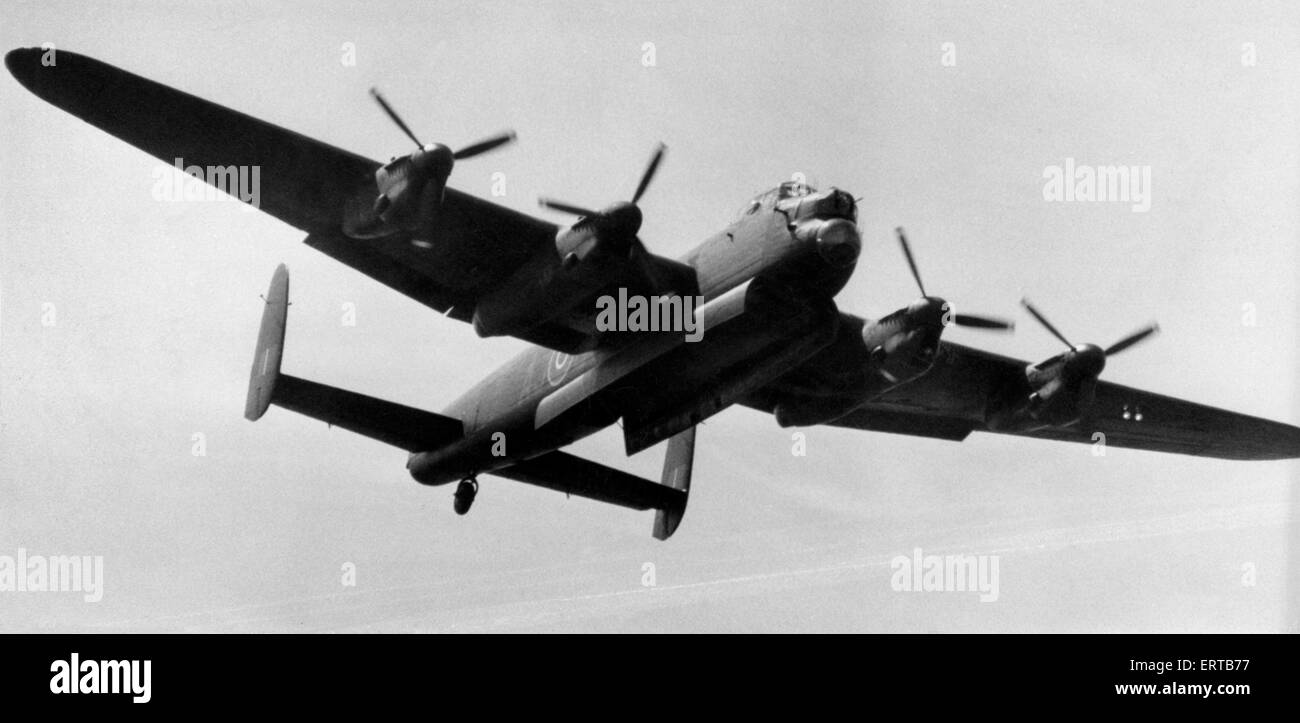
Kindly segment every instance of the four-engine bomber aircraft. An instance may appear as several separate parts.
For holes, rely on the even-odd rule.
[[[691,479],[696,425],[732,404],[771,412],[781,426],[826,425],[956,440],[981,431],[1090,443],[1102,438],[1109,445],[1230,459],[1276,459],[1300,457],[1300,428],[1097,380],[1108,358],[1155,332],[1150,326],[1106,348],[1071,342],[1026,302],[1029,312],[1066,346],[1065,351],[1035,365],[940,340],[947,322],[987,328],[1010,327],[997,319],[952,314],[944,300],[927,296],[877,321],[839,312],[833,298],[851,278],[861,247],[854,196],[838,188],[822,192],[788,182],[754,199],[738,219],[677,261],[654,255],[638,238],[641,200],[664,153],[658,149],[630,199],[595,211],[548,200],[542,205],[581,217],[567,229],[446,187],[454,163],[511,141],[505,133],[455,152],[443,145],[421,143],[377,92],[375,98],[418,148],[384,165],[74,53],[58,50],[54,64],[43,64],[41,48],[8,52],[5,65],[35,95],[170,164],[177,159],[202,167],[260,167],[260,209],[307,233],[306,244],[454,319],[472,324],[480,336],[510,335],[535,344],[437,414],[301,379],[280,372],[288,301],[288,272],[282,264],[273,274],[256,348],[245,415],[256,421],[272,403],[407,450],[409,474],[425,485],[458,482],[454,510],[464,515],[477,493],[477,476],[486,473],[628,507],[655,510],[654,536],[666,540],[684,514]],[[689,344],[683,331],[612,331],[596,325],[598,298],[621,292],[670,304],[701,297],[694,319],[705,329],[701,340]],[[662,481],[654,482],[560,451],[562,447],[621,420],[628,455],[668,439]],[[899,239],[918,286],[921,278],[900,228]]]

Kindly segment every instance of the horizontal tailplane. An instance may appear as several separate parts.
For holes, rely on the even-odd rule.
[[[289,277],[287,268],[282,264],[276,269],[268,292],[255,352],[244,416],[251,421],[259,419],[273,404],[412,452],[433,450],[463,437],[463,426],[460,420],[284,374],[280,371],[287,318]]]

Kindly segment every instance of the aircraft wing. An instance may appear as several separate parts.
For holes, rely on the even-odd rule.
[[[1104,435],[1105,445],[1225,459],[1254,460],[1300,458],[1300,428],[1103,381],[1097,383],[1094,402],[1087,417],[1074,425],[1023,432],[991,430],[984,420],[991,397],[1009,389],[1027,395],[1030,391],[1023,377],[1027,362],[943,341],[940,358],[929,373],[888,391],[828,425],[961,441],[973,431],[1006,433],[1036,438],[1094,444]],[[806,377],[817,374],[817,369],[802,369],[793,374]]]
[[[1104,439],[1104,445],[1224,459],[1247,460],[1287,459],[1300,457],[1300,430],[1293,426],[1112,383],[1100,381],[1089,419],[1070,427],[1051,427],[1026,433],[1022,436],[1092,444]]]
[[[42,64],[44,50],[37,48],[16,49],[6,55],[6,67],[22,85],[42,99],[159,159],[167,165],[259,167],[259,209],[306,232],[327,232],[339,227],[344,202],[373,177],[379,163],[133,74],[98,60],[60,49],[52,57],[53,65]]]
[[[42,62],[45,51],[35,47],[10,51],[4,60],[12,75],[37,96],[170,165],[209,167],[257,169],[255,203],[259,209],[309,234],[306,243],[380,282],[455,319],[470,321],[476,298],[500,284],[544,246],[554,245],[558,226],[449,188],[436,223],[434,248],[417,248],[406,233],[362,241],[345,235],[342,229],[348,203],[370,202],[378,195],[374,174],[380,163],[150,80],[86,56],[58,49],[52,66]],[[555,322],[531,330],[525,340],[564,351],[575,351],[591,345],[586,334]],[[655,262],[671,273],[673,262],[656,257]]]

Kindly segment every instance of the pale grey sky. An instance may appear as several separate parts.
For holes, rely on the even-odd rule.
[[[254,425],[241,414],[263,291],[277,262],[294,274],[285,372],[435,411],[524,345],[511,339],[487,340],[302,245],[300,231],[231,203],[161,203],[152,198],[154,159],[37,99],[6,74],[0,83],[3,240],[0,253],[0,553],[104,555],[105,599],[90,605],[74,595],[0,593],[0,630],[521,630],[1200,631],[1271,630],[1283,627],[1287,495],[1297,464],[1225,462],[1119,450],[1095,458],[1088,447],[976,434],[963,444],[827,429],[808,430],[808,456],[791,455],[791,434],[757,412],[730,409],[701,427],[691,507],[670,543],[650,539],[651,517],[489,477],[469,517],[451,513],[451,488],[421,488],[405,474],[403,452],[276,408]],[[534,214],[539,194],[595,205],[627,197],[656,141],[669,145],[667,161],[644,201],[643,239],[657,252],[676,257],[727,223],[752,194],[797,174],[859,194],[865,251],[840,308],[880,315],[916,296],[890,229],[907,227],[929,289],[971,310],[1010,315],[1027,294],[1072,338],[1105,344],[1155,318],[1164,333],[1109,364],[1105,379],[1297,424],[1296,395],[1299,12],[1291,3],[607,3],[26,3],[6,6],[2,50],[52,42],[376,159],[407,152],[409,143],[366,95],[377,84],[421,137],[457,146],[505,127],[519,131],[519,144],[458,166],[451,185],[487,197],[494,171],[506,174],[505,205]],[[1001,554],[1000,601],[983,605],[969,595],[893,593],[888,560],[913,549]],[[1151,166],[1153,205],[1045,203],[1042,171],[1065,162]],[[1037,361],[1058,351],[1055,340],[1029,322],[1010,338],[953,329],[946,338]],[[625,460],[617,428],[577,445],[576,452],[654,477],[660,448]],[[340,585],[341,565],[356,564],[357,586]],[[342,44],[355,43],[356,67],[341,64]],[[644,563],[654,564],[657,587],[643,588]],[[356,327],[341,324],[347,303],[356,304]],[[945,42],[955,47],[955,66],[940,64]],[[194,456],[194,434],[204,434],[206,456]],[[654,43],[655,66],[644,67],[645,43]]]

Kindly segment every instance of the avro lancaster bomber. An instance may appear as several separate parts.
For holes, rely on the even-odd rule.
[[[665,154],[660,146],[626,199],[597,209],[543,199],[544,208],[578,217],[566,227],[449,188],[454,165],[513,141],[511,132],[458,148],[422,143],[378,92],[374,98],[417,148],[385,165],[77,54],[59,50],[55,64],[42,63],[43,49],[8,52],[5,65],[21,84],[48,102],[171,165],[177,159],[203,167],[261,169],[257,208],[306,233],[306,244],[485,336],[511,335],[533,345],[437,413],[305,380],[282,372],[290,275],[282,264],[273,274],[256,345],[245,415],[255,421],[273,404],[407,450],[409,473],[423,485],[456,484],[454,511],[468,512],[482,475],[493,475],[635,509],[656,511],[653,535],[664,540],[677,529],[687,504],[698,424],[734,404],[769,412],[781,426],[825,425],[959,441],[976,431],[1231,459],[1276,459],[1300,457],[1300,429],[1099,380],[1109,358],[1152,335],[1152,324],[1106,347],[1072,341],[1026,301],[1029,311],[1065,348],[1036,364],[943,341],[949,323],[996,330],[1011,328],[1001,319],[956,313],[946,300],[927,294],[909,244],[900,228],[898,239],[922,297],[879,320],[841,311],[834,298],[851,278],[862,247],[853,194],[787,182],[753,199],[735,220],[677,260],[658,255],[640,238],[641,206]],[[691,319],[703,333],[691,340],[684,329],[639,330],[597,327],[598,299],[620,295],[652,299],[692,299]],[[567,444],[620,422],[628,455],[667,441],[662,479],[644,479],[563,451]]]

